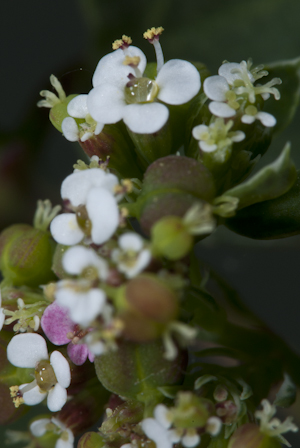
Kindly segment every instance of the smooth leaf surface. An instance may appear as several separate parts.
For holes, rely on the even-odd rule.
[[[275,161],[263,168],[256,174],[253,177],[239,185],[227,191],[224,195],[239,198],[238,210],[244,208],[256,203],[276,198],[287,192],[293,185],[296,179],[296,169],[290,158],[290,144],[287,143],[279,157]]]

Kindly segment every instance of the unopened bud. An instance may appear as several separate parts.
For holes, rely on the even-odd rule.
[[[193,237],[190,235],[181,218],[174,216],[166,216],[155,223],[151,230],[151,239],[153,246],[154,252],[160,256],[163,256],[171,260],[177,260],[187,255],[191,249],[193,244]]]

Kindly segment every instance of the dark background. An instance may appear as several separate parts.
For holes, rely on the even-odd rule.
[[[0,8],[1,25],[0,29],[1,55],[0,85],[1,91],[0,111],[1,123],[0,146],[0,228],[15,222],[31,222],[36,200],[50,198],[55,204],[60,202],[59,187],[64,177],[72,171],[72,166],[81,155],[76,145],[66,141],[48,122],[48,110],[35,108],[39,98],[38,92],[42,89],[50,89],[49,77],[52,72],[62,81],[67,93],[87,93],[91,87],[91,77],[99,59],[111,50],[111,43],[125,33],[133,38],[133,44],[141,47],[150,61],[155,59],[153,49],[142,37],[142,33],[149,27],[162,25],[165,29],[161,41],[166,59],[179,58],[204,61],[214,75],[224,59],[237,63],[251,56],[256,64],[300,56],[300,39],[299,28],[300,0],[154,0],[146,2],[127,2],[116,0],[63,0],[52,2],[48,0],[2,0]],[[271,241],[255,241],[236,235],[220,227],[214,234],[200,244],[199,253],[202,259],[224,276],[241,294],[245,302],[296,350],[300,353],[299,305],[300,291],[300,237]],[[259,166],[268,163],[276,157],[287,140],[291,140],[293,159],[300,168],[299,110],[293,122],[274,142]]]

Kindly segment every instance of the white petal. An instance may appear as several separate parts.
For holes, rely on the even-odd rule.
[[[203,88],[205,93],[209,99],[216,101],[220,101],[221,102],[226,100],[226,96],[225,95],[228,90],[229,90],[229,86],[226,80],[223,76],[221,76],[215,75],[217,76],[213,76],[206,78],[203,84]]]
[[[69,141],[73,142],[78,140],[79,138],[79,130],[76,122],[74,118],[70,117],[66,117],[63,121],[61,126],[62,128],[62,132],[65,138]]]
[[[44,338],[38,334],[34,333],[25,333],[14,336],[9,343],[7,347],[7,357],[10,363],[18,367],[29,368],[34,368],[37,362],[44,359],[48,359],[48,352],[46,342]]]
[[[92,223],[91,235],[92,241],[96,244],[102,244],[108,240],[113,235],[117,228],[119,223],[119,210],[114,196],[103,188],[92,188],[87,197],[86,208],[90,219]]]
[[[200,75],[194,65],[186,61],[178,59],[173,59],[164,64],[159,73],[156,79],[156,83],[158,84],[159,88],[158,98],[168,104],[177,105],[184,104],[190,100],[199,92],[201,85]]]
[[[4,309],[2,308],[0,308],[0,332],[2,328],[6,317],[4,313]]]
[[[93,136],[94,135],[90,132],[86,132],[80,139],[80,141],[84,142]]]
[[[92,187],[102,187],[109,191],[113,192],[114,188],[118,183],[118,180],[116,176],[110,173],[106,173],[104,170],[97,168],[93,168],[91,169],[78,171],[73,173],[66,177],[62,183],[61,190],[61,197],[70,201],[72,205],[76,207],[80,205],[84,205],[86,202],[87,195]]]
[[[168,434],[167,430],[160,425],[155,419],[151,418],[147,418],[142,421],[142,429],[149,439],[153,440],[156,444],[156,448],[172,448],[172,443],[168,435]]]
[[[178,443],[181,439],[182,432],[180,430],[172,429],[168,431],[169,437],[173,444],[176,443]]]
[[[48,392],[47,405],[48,407],[51,412],[56,412],[62,409],[67,400],[67,392],[65,388],[63,387],[58,383]]]
[[[133,232],[129,232],[120,236],[118,243],[121,249],[124,250],[132,250],[136,252],[140,251],[142,248],[144,243],[142,238],[137,234]]]
[[[50,356],[50,363],[52,366],[56,377],[58,382],[61,386],[65,388],[69,387],[71,380],[71,376],[70,367],[68,362],[66,358],[58,351],[54,351]]]
[[[70,310],[70,316],[73,321],[85,327],[89,326],[90,324],[101,312],[105,303],[105,295],[102,290],[98,289],[90,289],[87,293],[78,295],[78,298],[76,302]]]
[[[136,261],[135,265],[129,268],[128,269],[127,265],[123,272],[126,274],[127,278],[132,278],[134,277],[144,270],[148,265],[151,259],[151,252],[148,250],[143,250],[139,255]]]
[[[47,425],[52,421],[48,418],[42,418],[44,419],[35,420],[32,424],[31,422],[30,429],[31,433],[36,437],[40,437],[44,435],[45,434],[47,430],[46,425]]]
[[[242,122],[246,124],[250,124],[254,122],[256,118],[256,116],[244,114],[241,119]]]
[[[98,256],[94,250],[81,246],[77,246],[67,250],[62,259],[62,263],[64,270],[71,274],[78,275],[88,266],[93,266],[97,268],[101,279],[107,279],[108,270],[107,263],[102,258]]]
[[[193,128],[192,133],[193,137],[198,140],[201,140],[201,135],[202,137],[203,133],[207,133],[209,130],[208,126],[202,124]]]
[[[71,310],[77,302],[78,298],[82,296],[78,293],[76,293],[74,289],[72,289],[66,285],[59,285],[59,286],[55,293],[55,297],[58,304]]]
[[[194,447],[198,445],[201,439],[199,435],[197,434],[193,434],[195,435],[184,435],[182,439],[181,438],[182,445],[186,448],[190,448]]]
[[[69,429],[67,429],[66,431],[65,429],[64,436],[67,432],[68,436],[68,439],[66,440],[59,438],[56,443],[55,448],[73,448],[74,444],[74,436],[71,430]]]
[[[212,101],[209,105],[209,109],[212,114],[217,116],[226,118],[234,116],[236,113],[236,111],[227,104],[225,103]]]
[[[126,50],[126,54],[121,48],[108,54],[101,59],[100,60],[97,66],[93,76],[92,81],[94,87],[98,86],[99,84],[106,83],[112,84],[123,87],[129,81],[128,76],[130,73],[136,76],[135,71],[132,67],[123,64],[126,55],[130,56],[137,56],[141,59],[138,65],[138,68],[142,74],[146,67],[147,61],[145,56],[143,52],[138,48],[134,46],[131,46]]]
[[[259,112],[256,114],[256,118],[260,120],[263,125],[267,127],[272,127],[276,125],[276,118],[272,115],[266,112]]]
[[[95,121],[100,122],[105,124],[109,124],[116,123],[122,119],[124,114],[124,110],[127,104],[125,100],[124,91],[125,90],[111,84],[101,84],[89,92],[87,101],[89,112],[92,117]]]
[[[154,410],[154,416],[157,421],[165,428],[167,429],[171,426],[171,422],[169,418],[168,420],[168,409],[165,405],[161,404],[160,404],[156,406]]]
[[[233,81],[243,79],[241,78],[241,74],[240,72],[232,73],[232,70],[235,69],[241,70],[241,65],[238,63],[226,63],[221,65],[218,71],[219,75],[223,76],[231,86],[235,82]]]
[[[95,129],[94,133],[95,135],[99,135],[102,132],[104,125],[103,123],[98,122]]]
[[[129,128],[132,132],[143,134],[149,134],[154,133],[158,131],[164,126],[167,121],[169,117],[169,112],[167,107],[162,104],[158,103],[148,103],[146,104],[131,104],[126,107],[126,112],[123,119],[124,122]]]
[[[70,116],[76,118],[85,118],[88,113],[87,102],[87,94],[81,94],[72,99],[69,103],[67,107],[67,111]]]
[[[239,142],[243,140],[244,140],[245,136],[245,133],[241,131],[236,131],[232,137],[231,138],[232,141],[235,142]]]
[[[215,151],[217,149],[217,145],[215,144],[209,144],[204,141],[201,141],[200,140],[199,145],[202,150],[203,151],[209,153]]]
[[[55,217],[52,221],[50,225],[50,231],[55,241],[61,244],[68,245],[74,245],[78,243],[82,240],[84,236],[83,232],[78,225],[75,213],[64,213]]]
[[[36,385],[26,392],[22,393],[24,401],[24,403],[30,406],[33,406],[38,404],[42,402],[46,396],[48,392],[42,392],[40,388]],[[21,391],[26,386],[28,386],[28,384],[24,384],[19,387]],[[35,381],[35,379],[33,383],[37,383]]]

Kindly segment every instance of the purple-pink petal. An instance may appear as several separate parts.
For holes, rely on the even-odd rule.
[[[69,317],[69,314],[67,309],[60,306],[55,302],[54,302],[46,308],[41,319],[41,326],[44,332],[47,337],[53,344],[58,345],[62,345],[66,344],[70,342],[70,340],[67,336],[68,332],[73,332],[75,324]]]
[[[67,351],[70,358],[75,365],[83,365],[86,360],[88,356],[88,348],[86,344],[74,344],[70,342],[67,348]]]

